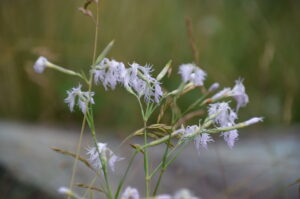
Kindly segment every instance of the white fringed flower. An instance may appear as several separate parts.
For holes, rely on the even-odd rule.
[[[237,118],[237,114],[230,108],[228,103],[226,102],[223,102],[219,103],[211,104],[209,107],[208,114],[209,112],[209,117],[214,117],[214,122],[217,126],[222,127],[230,127],[234,125],[235,125],[235,121]],[[220,134],[224,137],[224,139],[227,143],[227,144],[231,149],[234,145],[234,144],[238,137],[238,131],[236,130],[231,130],[233,131],[224,132]]]
[[[76,88],[72,88],[71,90],[67,91],[68,96],[67,97],[64,101],[68,104],[69,107],[71,112],[75,111],[74,110],[74,108],[77,98],[77,103],[83,114],[84,113],[85,115],[87,108],[87,104],[89,103],[93,104],[95,103],[93,99],[94,93],[95,92],[85,92],[81,91],[81,87],[83,87],[79,84],[80,85]]]
[[[124,74],[126,69],[124,64],[122,62],[118,62],[115,60],[110,60],[106,58],[104,59],[103,59],[99,65],[94,69],[92,71],[94,74],[94,80],[97,85],[98,85],[100,81],[101,81],[105,89],[107,90],[109,86],[113,91],[115,89],[117,84],[123,82]]]
[[[207,133],[202,133],[198,135],[194,138],[196,139],[194,140],[197,151],[200,152],[201,148],[200,150],[201,146],[202,148],[207,149],[207,145],[209,142],[213,142],[214,141],[211,136]]]
[[[36,73],[40,73],[40,74],[44,72],[45,68],[47,67],[47,63],[48,61],[45,57],[41,56],[40,56],[35,63],[34,66],[33,66]]]
[[[229,131],[221,133],[221,134],[224,138],[224,139],[229,147],[230,148],[232,149],[234,145],[234,144],[238,139],[238,132],[235,128],[234,130]]]
[[[231,96],[235,99],[237,103],[237,107],[236,110],[238,111],[240,107],[244,107],[248,104],[249,100],[249,98],[245,91],[245,88],[242,82],[244,81],[240,79],[235,81],[236,84],[235,85],[231,91]]]
[[[138,95],[140,97],[144,96],[144,98],[147,104],[148,103],[154,101],[157,103],[159,102],[161,97],[163,94],[162,90],[160,86],[160,82],[151,76],[152,69],[151,67],[146,65],[145,67],[140,65],[136,63],[133,63],[129,66],[131,66],[127,71],[126,75],[124,79],[124,87],[131,87]]]
[[[194,138],[194,143],[196,148],[199,153],[201,149],[201,147],[207,149],[207,145],[209,142],[213,142],[213,140],[211,136],[209,134],[205,133],[198,133]],[[183,134],[183,138],[185,138],[193,135],[200,130],[199,126],[195,125],[191,126],[187,126],[184,131]]]
[[[190,63],[188,64],[182,64],[179,68],[179,74],[181,75],[182,79],[185,83],[190,82],[191,82],[196,86],[202,86],[207,74],[201,69],[197,66],[194,64]]]
[[[112,171],[115,171],[115,163],[124,159],[116,155],[108,148],[106,143],[97,143],[98,151],[96,147],[92,147],[88,148],[87,156],[88,154],[89,156],[89,161],[93,166],[94,168],[98,170],[102,168],[102,163],[105,162],[105,164],[108,163],[108,165]],[[100,153],[100,157],[99,155]]]
[[[140,198],[138,190],[136,189],[137,188],[127,187],[123,193],[121,197],[121,199],[138,199]]]
[[[213,100],[217,100],[224,97],[232,97],[236,100],[237,104],[236,111],[238,111],[240,107],[244,107],[248,104],[249,100],[249,98],[245,91],[245,88],[242,82],[244,81],[240,79],[235,81],[235,85],[232,89],[228,88],[224,88],[224,89],[217,93],[213,96],[212,97]]]
[[[173,199],[199,199],[199,198],[195,196],[187,189],[182,189],[178,191],[177,191],[174,196]]]
[[[101,62],[100,64],[95,67],[92,71],[94,77],[94,81],[97,85],[101,82],[107,91],[108,88],[115,89],[118,83],[122,84],[128,91],[133,92],[139,96],[139,98],[143,96],[146,102],[147,103],[155,101],[157,104],[163,95],[163,92],[160,85],[159,81],[151,76],[152,69],[149,65],[144,66],[138,65],[140,64],[134,63],[130,64],[130,68],[126,69],[125,65],[121,62],[119,62],[105,58]]]
[[[232,110],[227,102],[219,102],[221,103],[210,104],[208,112],[210,117],[214,117],[214,122],[221,127],[228,127],[229,124],[234,124],[234,122],[237,118],[237,117],[236,113]],[[213,116],[216,115],[215,117]]]

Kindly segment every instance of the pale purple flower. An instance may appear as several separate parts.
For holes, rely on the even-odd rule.
[[[139,97],[145,96],[144,97],[144,98],[147,104],[148,103],[154,101],[158,103],[160,99],[163,94],[162,90],[160,86],[160,82],[151,76],[152,69],[150,66],[146,65],[145,67],[140,65],[136,63],[132,63],[130,68],[126,70],[128,71],[125,75],[123,83],[125,88],[129,87],[136,92]]]
[[[238,132],[235,128],[234,130],[229,131],[221,133],[221,134],[224,138],[224,139],[229,147],[230,148],[232,149],[236,140],[237,140],[239,135],[238,136]]]
[[[219,103],[211,104],[209,108],[209,115],[210,117],[214,117],[214,123],[220,127],[230,127],[235,125],[235,120],[237,119],[237,115],[229,106],[227,102],[223,102]],[[232,130],[230,131],[221,133],[221,134],[224,138],[230,148],[231,148],[235,145],[234,144],[238,137],[238,131],[236,130]]]
[[[263,120],[263,118],[261,117],[254,117],[244,122],[246,126],[247,125],[251,125],[256,123],[264,121]]]
[[[138,199],[140,198],[138,190],[136,189],[137,188],[127,187],[123,193],[121,197],[121,199]]]
[[[108,148],[106,143],[97,143],[97,148],[95,147],[91,147],[87,149],[87,154],[89,157],[88,159],[95,169],[101,169],[103,165],[102,164],[103,162],[108,163],[108,165],[112,171],[115,171],[115,163],[124,159],[124,158],[119,157],[117,156]],[[97,149],[98,147],[98,151]],[[99,155],[100,153],[100,157]]]
[[[177,191],[174,196],[173,199],[197,199],[199,198],[195,196],[187,189],[182,189],[178,191]]]
[[[211,92],[212,92],[218,89],[220,85],[218,82],[213,83],[209,88],[208,91]]]
[[[68,104],[69,107],[71,112],[73,113],[76,100],[77,98],[77,103],[82,112],[82,113],[86,113],[88,103],[94,104],[95,103],[93,99],[94,93],[95,92],[85,92],[81,91],[81,87],[83,87],[79,84],[80,85],[76,88],[72,88],[71,90],[67,91],[68,96],[67,97],[64,101]]]
[[[227,127],[230,125],[234,124],[236,119],[237,119],[237,114],[232,110],[227,102],[222,102],[218,103],[210,104],[208,112],[210,117],[214,117],[214,122],[221,127]]]
[[[194,64],[190,63],[191,64],[182,64],[179,68],[179,74],[181,75],[182,79],[185,83],[190,82],[191,82],[196,86],[202,86],[207,74],[204,71]]]
[[[125,65],[121,62],[119,62],[115,60],[110,60],[106,58],[104,58],[97,67],[91,71],[94,73],[94,80],[96,84],[99,84],[100,80],[107,91],[108,87],[109,87],[114,90],[115,89],[117,84],[119,83],[123,83],[124,79],[124,74],[126,70]]]
[[[183,138],[186,138],[191,136],[195,136],[194,139],[194,143],[196,148],[198,152],[200,152],[200,148],[202,147],[206,149],[207,149],[207,145],[209,142],[213,142],[213,140],[209,134],[205,133],[201,133],[195,134],[200,130],[199,126],[195,125],[191,125],[193,126],[188,126],[184,129],[183,134]],[[176,130],[181,133],[182,131],[182,129]]]
[[[240,107],[244,107],[248,104],[249,100],[249,98],[245,91],[245,88],[242,82],[244,81],[241,79],[235,81],[236,84],[235,85],[231,91],[231,95],[237,102],[237,106],[236,110],[238,111]]]
[[[224,88],[224,89],[220,91],[214,95],[212,97],[213,100],[217,100],[223,97],[225,97],[229,96],[231,89],[229,88]]]
[[[180,65],[179,69],[179,73],[181,76],[183,81],[186,83],[190,80],[190,77],[193,72],[195,65],[193,64],[184,64]]]
[[[58,187],[60,188],[56,191],[59,191],[57,192],[61,194],[70,195],[72,192],[69,188],[65,187]]]
[[[156,196],[155,199],[172,199],[172,196],[167,194],[163,194]]]
[[[193,125],[191,126],[187,126],[185,129],[184,133],[184,137],[187,137],[197,132],[198,130],[199,132],[199,127],[197,125]]]
[[[202,133],[198,134],[195,138],[195,140],[194,140],[197,151],[200,152],[200,148],[202,147],[206,149],[207,149],[207,145],[209,142],[213,142],[214,141],[211,136],[207,133]]]
[[[45,57],[41,56],[40,56],[35,63],[34,66],[33,66],[36,73],[40,73],[40,74],[44,72],[45,68],[47,67],[47,63],[48,61]]]
[[[154,93],[154,99],[156,103],[159,103],[160,98],[163,96],[163,92],[161,88],[160,84],[157,80],[154,86],[154,90],[155,88]]]

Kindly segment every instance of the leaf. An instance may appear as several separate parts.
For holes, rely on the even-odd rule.
[[[56,147],[52,147],[50,148],[56,152],[66,155],[70,156],[74,158],[76,158],[76,154],[65,150],[60,149]],[[93,170],[95,173],[96,171],[90,164],[86,159],[80,156],[78,156],[78,160],[79,160],[83,163],[89,168]]]
[[[105,48],[97,58],[93,66],[92,67],[100,63],[106,56],[113,46],[114,44],[114,40],[112,40]]]
[[[130,144],[131,147],[140,152],[144,153],[144,151],[145,150],[141,149],[141,146],[137,144]]]
[[[101,192],[105,192],[101,189],[93,186],[91,186],[84,184],[77,184],[75,185],[81,188],[84,188],[96,191]]]
[[[158,81],[159,81],[164,78],[164,77],[168,72],[169,74],[170,69],[171,71],[171,65],[172,61],[171,59],[161,71],[156,78]]]

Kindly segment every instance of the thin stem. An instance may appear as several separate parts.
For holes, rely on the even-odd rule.
[[[149,163],[148,152],[146,148],[144,150],[144,168],[145,176],[146,192],[146,198],[149,198],[149,192],[150,194],[149,187],[150,180],[149,175]],[[144,124],[144,144],[147,145],[147,134],[146,129],[147,125],[147,121],[145,119]]]
[[[169,136],[169,138],[167,142],[165,151],[163,156],[162,163],[162,167],[160,171],[160,174],[157,181],[153,194],[153,198],[156,195],[161,181],[161,179],[166,169],[165,165],[166,166],[167,155],[168,156],[169,147],[171,136]]]
[[[135,158],[138,153],[137,149],[132,155],[130,159],[127,167],[124,174],[119,183],[116,193],[114,198],[116,199],[118,198],[123,185],[128,173],[129,169],[130,169]]]
[[[79,157],[81,146],[83,134],[85,128],[87,116],[87,113],[85,113],[83,118],[81,131],[80,136],[77,147],[76,156],[73,166],[71,179],[69,187],[71,191],[73,186],[76,171],[77,169],[77,164]],[[98,32],[99,14],[99,8],[98,3],[96,3],[97,11],[97,17],[96,21],[95,36],[94,44],[93,57],[93,63],[95,62],[96,56],[97,46],[98,36]],[[91,73],[90,76],[88,84],[89,88],[88,90],[91,91],[92,87],[92,83],[93,79]],[[53,68],[59,69],[61,69],[54,66],[56,65],[52,65]],[[77,73],[73,75],[79,76],[77,74]],[[88,107],[89,102],[88,100],[87,105]],[[68,196],[68,199],[71,197],[69,196]],[[79,73],[80,77],[83,77],[80,75]],[[71,71],[66,71],[69,72]],[[64,72],[63,70],[62,72]]]
[[[69,185],[69,189],[72,190],[73,185],[76,171],[77,167],[77,163],[79,158],[81,146],[83,134],[85,128],[86,122],[86,114],[85,114],[83,119],[82,124],[79,140],[77,145],[76,154],[76,155],[73,165],[71,179]],[[69,196],[68,196],[68,199],[71,197]]]

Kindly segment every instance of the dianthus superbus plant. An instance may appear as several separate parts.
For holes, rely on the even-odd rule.
[[[200,152],[202,148],[207,149],[208,143],[214,141],[213,134],[221,134],[231,149],[238,137],[238,129],[260,122],[263,118],[255,117],[243,122],[237,122],[239,109],[247,105],[249,101],[242,79],[237,80],[232,88],[225,88],[219,91],[219,83],[213,83],[207,90],[204,84],[207,73],[193,63],[184,64],[180,65],[178,73],[181,77],[181,81],[176,89],[170,91],[161,84],[161,80],[171,73],[171,61],[169,61],[159,74],[155,78],[151,65],[144,66],[137,63],[126,64],[112,59],[106,58],[114,42],[108,44],[96,59],[98,28],[98,0],[87,0],[85,6],[79,11],[94,18],[93,13],[87,9],[90,3],[95,3],[97,8],[95,17],[96,27],[94,55],[93,61],[86,73],[81,73],[53,64],[44,57],[39,57],[34,66],[34,70],[38,73],[42,73],[47,69],[53,69],[65,74],[78,77],[79,83],[68,91],[64,102],[69,106],[70,111],[81,111],[83,115],[82,128],[75,157],[74,165],[69,187],[62,187],[58,188],[59,193],[64,194],[71,198],[85,198],[88,192],[100,192],[110,199],[135,199],[142,198],[137,190],[129,186],[124,189],[125,180],[137,154],[141,154],[144,159],[145,198],[197,198],[188,191],[184,189],[177,192],[173,195],[158,195],[158,191],[161,180],[168,167],[177,157],[187,144],[194,142],[196,149]],[[96,133],[94,122],[93,110],[95,90],[95,86],[101,86],[107,91],[122,87],[135,98],[140,108],[142,121],[144,125],[129,136],[143,136],[143,143],[131,144],[133,151],[126,168],[115,189],[110,183],[110,177],[115,170],[115,164],[125,159],[115,154],[103,141],[99,142]],[[95,179],[86,187],[86,192],[81,197],[73,192],[74,177],[78,160],[84,162],[95,174]],[[81,140],[86,124],[89,128],[95,145],[87,149],[87,160],[79,156],[81,148]],[[200,96],[183,111],[177,105],[177,101],[193,89],[198,89]],[[153,165],[148,154],[150,149],[159,145],[165,145],[161,162],[157,165]],[[199,122],[193,125],[184,126],[195,116],[194,112],[201,110],[201,114],[196,114]],[[230,99],[236,100],[236,107],[230,108]],[[101,186],[99,187],[92,186],[99,177]],[[171,117],[164,118],[167,111],[171,112]],[[158,176],[155,183],[151,183],[154,176]],[[57,152],[67,153],[62,150],[56,148]],[[158,123],[149,123],[150,118]]]

